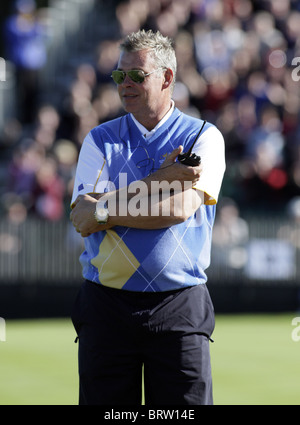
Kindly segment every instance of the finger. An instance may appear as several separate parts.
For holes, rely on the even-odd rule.
[[[70,220],[75,227],[74,220],[74,215],[72,210],[69,217],[70,219]]]
[[[75,200],[71,205],[71,209],[73,210],[78,203],[79,203],[83,196],[84,195],[78,195],[78,196]]]
[[[72,212],[71,210],[70,216],[70,220],[72,223],[74,227],[78,226],[76,224],[76,215],[73,210]]]
[[[181,145],[179,147],[175,149],[167,156],[166,161],[167,162],[175,162],[178,155],[182,152],[183,148]]]
[[[183,150],[183,146],[181,144],[178,148],[174,149],[172,153],[169,156],[170,160],[176,161],[177,157]]]

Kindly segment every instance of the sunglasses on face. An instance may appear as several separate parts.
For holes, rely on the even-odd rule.
[[[126,77],[127,74],[131,80],[135,83],[139,83],[139,84],[143,83],[146,77],[159,70],[157,69],[149,73],[145,73],[144,71],[140,70],[131,70],[127,72],[119,70],[116,70],[112,71],[112,75],[111,76],[114,82],[119,85],[123,83]]]

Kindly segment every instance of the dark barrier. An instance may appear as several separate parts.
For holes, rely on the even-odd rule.
[[[38,318],[71,317],[72,308],[81,282],[81,280],[71,285],[64,285],[62,282],[56,285],[42,284],[44,285],[22,283],[11,285],[0,285],[0,316],[6,319],[29,318]],[[300,290],[295,286],[289,286],[285,287],[281,286],[274,287],[261,285],[257,286],[245,287],[234,285],[221,286],[211,281],[208,286],[215,310],[216,314],[237,313],[273,313],[292,312],[299,311],[300,307]]]
[[[298,226],[289,222],[269,220],[249,220],[240,228],[232,232],[235,236],[228,237],[217,222],[215,228],[212,253],[212,262],[208,272],[208,286],[217,313],[232,312],[272,312],[295,311],[300,307],[299,263]],[[53,223],[37,220],[27,220],[19,226],[6,221],[0,221],[0,317],[10,318],[19,317],[57,317],[70,315],[74,299],[82,281],[79,256],[83,249],[83,240],[74,230],[68,221]]]

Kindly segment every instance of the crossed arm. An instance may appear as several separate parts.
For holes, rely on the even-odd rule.
[[[154,229],[165,228],[182,222],[188,219],[200,206],[204,201],[204,192],[193,189],[193,185],[200,179],[201,170],[201,166],[195,167],[188,167],[176,162],[176,158],[182,151],[182,145],[171,153],[166,159],[159,170],[142,180],[131,184],[129,192],[128,187],[102,194],[79,195],[73,204],[70,218],[76,230],[84,237],[88,236],[93,233],[103,230],[107,230],[117,225],[143,229]],[[108,206],[113,199],[116,206],[112,214],[109,208],[110,217],[107,224],[99,225],[95,219],[94,215],[97,201],[101,198],[108,201]],[[147,209],[146,214],[131,214],[129,205],[142,185],[146,189],[139,197],[140,202],[146,201]],[[167,183],[166,188],[171,189],[172,183],[176,182],[176,188],[180,187],[180,190],[168,190],[168,193],[164,193],[162,182]]]

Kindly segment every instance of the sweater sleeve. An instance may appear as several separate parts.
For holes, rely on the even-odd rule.
[[[94,193],[104,193],[109,191],[110,182],[107,164],[104,155],[94,141],[92,134],[90,132],[86,137],[82,145],[79,156],[75,178],[71,206],[76,199],[78,195]]]
[[[200,179],[197,183],[194,188],[203,191],[206,195],[205,200],[206,198],[205,204],[212,205],[217,203],[220,190],[226,166],[225,163],[225,148],[224,139],[220,131],[215,126],[211,125],[201,136],[195,146],[194,152],[201,157],[201,162],[203,166],[203,170]]]

